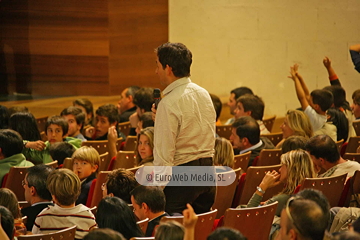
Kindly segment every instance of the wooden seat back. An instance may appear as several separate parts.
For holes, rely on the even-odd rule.
[[[344,159],[356,161],[359,163],[360,163],[360,153],[345,153],[343,157]]]
[[[275,133],[265,134],[261,135],[263,137],[267,137],[273,144],[275,147],[283,138],[283,133],[281,132],[277,132]]]
[[[243,208],[237,209],[231,208],[227,209],[224,215],[223,226],[236,229],[240,231],[247,239],[252,240],[265,240],[269,239],[269,235],[276,210],[278,203],[279,202],[275,202],[271,204],[253,208]]]
[[[25,201],[24,189],[22,185],[22,181],[23,181],[27,172],[27,169],[30,167],[11,167],[6,180],[4,187],[9,189],[13,191],[15,194],[19,202],[20,201]]]
[[[354,137],[350,137],[348,143],[346,147],[345,153],[356,153],[357,151],[357,149],[360,145],[360,136],[356,136]]]
[[[360,136],[360,120],[356,120],[358,121],[353,121],[353,123],[352,124],[356,133],[356,136]]]
[[[195,238],[193,239],[200,240],[206,240],[207,236],[209,235],[212,229],[217,212],[217,210],[216,209],[209,212],[197,215],[198,217],[195,228]],[[173,220],[179,222],[181,225],[183,222],[183,216],[165,216],[161,218],[160,222],[164,222]]]
[[[121,131],[125,136],[128,136],[130,132],[131,126],[130,121],[126,122],[123,122],[118,124],[118,128],[120,132]]]
[[[225,138],[229,140],[230,138],[231,133],[232,129],[231,125],[218,125],[220,126],[216,126],[216,133],[220,136],[218,137],[222,137]]]
[[[241,168],[237,168],[239,169],[234,170],[236,176],[234,180],[230,185],[224,186],[216,186],[216,195],[214,203],[212,207],[212,209],[216,209],[218,210],[216,218],[218,219],[219,218],[224,215],[226,209],[230,208],[234,197],[236,187],[238,183],[239,176],[241,171]],[[223,174],[223,178],[229,179],[233,176],[232,173],[228,172],[223,172],[225,173],[217,173],[217,175]]]
[[[260,153],[257,161],[256,166],[267,166],[276,165],[280,164],[281,161],[280,160],[282,154],[282,150],[280,149],[262,149]]]
[[[247,152],[242,154],[236,155],[234,157],[234,165],[233,169],[236,169],[241,168],[242,170],[240,171],[244,172],[248,171],[247,170],[250,159],[251,151],[249,151]]]
[[[125,141],[125,144],[122,150],[125,151],[132,151],[134,152],[136,150],[137,138],[136,136],[128,136]]]
[[[42,117],[36,118],[37,127],[40,133],[44,131],[45,133],[46,131],[45,127],[48,117],[49,116],[46,116]]]
[[[274,116],[266,118],[262,120],[263,122],[263,123],[268,130],[270,132],[271,132],[276,118],[276,115],[274,115]]]
[[[95,207],[93,206],[98,206],[99,203],[103,197],[102,190],[102,186],[107,180],[107,175],[111,172],[109,171],[100,171],[97,176],[97,180],[95,184],[92,198],[90,206],[90,208]]]
[[[76,227],[77,226],[73,226],[59,231],[57,232],[45,234],[27,235],[21,235],[16,238],[19,240],[73,240],[75,239]]]
[[[137,224],[145,235],[147,228],[149,220],[149,218],[147,218],[143,220],[137,222]]]
[[[112,170],[120,168],[124,168],[126,169],[133,168],[135,165],[136,155],[134,151],[119,151],[117,154],[117,155],[113,164]]]
[[[347,176],[347,174],[343,174],[343,175],[321,178],[306,178],[302,184],[299,190],[300,191],[304,189],[310,188],[318,190],[322,192],[327,198],[331,207],[337,207],[342,193]]]
[[[281,165],[274,165],[272,166],[252,166],[247,169],[245,180],[243,184],[244,184],[242,188],[242,192],[241,192],[239,204],[247,204],[252,196],[256,190],[256,187],[260,184],[266,173],[266,172],[274,170],[278,171],[280,169]],[[283,186],[284,185],[280,184],[275,187],[271,188],[267,190],[263,197],[263,201],[265,201],[269,199],[279,193],[283,188]]]

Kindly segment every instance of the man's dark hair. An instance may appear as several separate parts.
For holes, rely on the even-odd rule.
[[[130,86],[125,94],[127,98],[128,97],[130,96],[134,97],[136,92],[141,88],[138,86]]]
[[[142,120],[142,127],[143,129],[149,127],[154,127],[154,122],[152,118],[152,113],[150,112],[146,112],[140,117],[139,118],[141,122]]]
[[[1,152],[4,156],[6,158],[22,152],[23,148],[23,142],[21,137],[20,134],[13,130],[7,129],[0,129],[0,146]]]
[[[321,191],[314,189],[308,188],[310,189],[305,189],[296,194],[296,196],[298,196],[304,199],[306,199],[311,200],[315,202],[319,205],[323,212],[326,217],[326,219],[330,220],[330,206],[329,202],[327,198]],[[331,224],[330,221],[329,224]]]
[[[282,154],[286,153],[293,150],[301,149],[305,150],[305,147],[308,140],[308,138],[302,136],[294,135],[289,137],[283,142],[281,149],[282,149]]]
[[[173,75],[179,78],[186,77],[190,77],[190,67],[192,63],[192,53],[184,44],[180,43],[172,43],[168,42],[160,45],[155,51],[159,60],[164,70],[167,65],[172,68]]]
[[[107,104],[100,106],[96,111],[96,115],[100,116],[107,117],[110,124],[117,122],[119,122],[118,116],[118,112],[116,106],[112,104]]]
[[[310,95],[311,95],[313,103],[319,105],[322,111],[327,111],[332,105],[334,101],[333,96],[331,92],[327,90],[322,90],[319,89],[312,91]]]
[[[131,199],[130,201],[131,196],[130,192],[136,187],[140,184],[136,181],[134,173],[133,173],[122,168],[111,171],[108,175],[108,178],[106,184],[107,192],[108,194],[113,193],[114,195],[115,196],[120,198],[129,204],[131,204]]]
[[[10,120],[9,128],[14,130],[16,131],[21,135],[24,140],[32,141],[36,141],[41,140],[41,136],[39,131],[35,117],[29,112],[18,112],[11,115]]]
[[[64,117],[56,115],[52,116],[50,116],[45,124],[45,134],[47,131],[48,127],[52,124],[57,125],[61,127],[63,132],[63,136],[65,136],[67,134],[68,130],[68,123]]]
[[[135,94],[133,101],[134,104],[138,107],[146,112],[150,112],[151,110],[152,104],[154,103],[153,92],[153,88],[140,88]]]
[[[1,224],[2,227],[9,239],[13,239],[14,235],[14,218],[12,214],[6,207],[2,206],[0,206]]]
[[[46,182],[49,175],[53,170],[54,172],[54,168],[51,167],[46,165],[40,164],[42,165],[38,165],[28,168],[27,172],[26,179],[28,183],[28,187],[29,187],[33,186],[36,190],[36,191],[40,198],[51,201],[53,199],[52,198],[51,194],[47,188]]]
[[[343,232],[340,232],[335,235],[332,239],[333,240],[359,240],[360,238],[360,234],[358,232],[354,232],[347,231]]]
[[[75,118],[77,125],[81,125],[81,127],[80,131],[82,130],[85,122],[85,114],[80,108],[72,106],[71,106],[67,108],[66,108],[62,111],[60,115],[63,116],[69,115],[73,115]]]
[[[234,123],[232,125],[233,128],[236,128],[236,133],[239,137],[240,139],[246,137],[250,143],[250,144],[254,145],[258,143],[260,140],[260,131],[258,123],[251,117],[249,116],[244,116],[237,119],[236,119]]]
[[[210,92],[210,96],[213,103],[216,114],[216,122],[220,116],[222,109],[222,103],[219,97],[214,94],[211,94]]]
[[[165,195],[163,191],[160,187],[146,186],[140,185],[132,190],[131,193],[136,203],[141,206],[143,204],[141,203],[146,203],[151,211],[154,213],[165,211],[165,203],[166,205]]]
[[[327,90],[331,92],[333,95],[334,106],[337,108],[341,108],[352,111],[346,99],[346,93],[343,87],[337,85],[333,85],[331,86],[327,86],[323,88],[323,90]]]
[[[97,228],[95,229],[90,231],[83,239],[84,240],[100,240],[98,239],[105,240],[126,240],[121,233],[120,233],[109,228]]]
[[[289,207],[289,211],[293,221],[293,223],[288,216],[287,228],[287,232],[292,228],[297,230],[303,239],[322,240],[326,229],[328,220],[322,210],[318,204],[311,200],[303,199],[297,199],[292,201]]]
[[[317,158],[322,158],[331,163],[335,163],[340,157],[339,151],[337,146],[335,142],[327,135],[318,135],[311,138],[310,139],[307,143],[305,147],[306,149],[309,153]]]
[[[240,96],[237,100],[237,104],[238,102],[242,103],[243,107],[245,112],[250,111],[251,111],[251,117],[252,117],[256,120],[261,120],[263,119],[264,109],[265,108],[264,103],[261,98],[255,95],[251,94],[247,94]]]
[[[73,145],[67,142],[57,142],[49,146],[49,152],[53,160],[55,161],[57,160],[59,165],[64,163],[65,158],[71,158],[72,155],[75,151],[76,150]]]
[[[219,228],[218,228],[210,234],[207,238],[207,240],[247,240],[247,238],[242,235],[238,230],[230,228],[225,227],[221,227]]]
[[[353,102],[357,104],[358,105],[360,105],[360,89],[356,90],[355,90],[352,95]]]
[[[328,119],[327,121],[332,123],[332,124],[336,126],[337,132],[337,139],[338,141],[344,139],[344,141],[347,141],[348,137],[349,129],[349,124],[348,120],[346,116],[342,111],[337,108],[334,108],[332,107],[328,109],[327,113]]]
[[[241,96],[247,94],[253,94],[253,92],[250,88],[246,87],[241,87],[234,89],[229,93],[233,93],[235,96],[235,101]]]

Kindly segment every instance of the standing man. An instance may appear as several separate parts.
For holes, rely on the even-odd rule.
[[[139,88],[138,86],[131,86],[131,87],[124,89],[121,94],[120,99],[118,102],[117,108],[119,113],[119,123],[125,122],[129,121],[129,117],[136,111],[136,106],[133,102],[133,101],[135,94]]]
[[[161,84],[165,86],[163,93],[163,98],[158,106],[155,122],[154,147],[154,166],[212,166],[212,159],[214,151],[216,114],[209,93],[204,89],[194,83],[190,79],[190,68],[192,61],[192,54],[183,43],[165,43],[158,47],[155,51],[157,55],[156,64],[157,64],[156,73],[159,77]],[[214,201],[215,195],[215,187],[211,186],[200,187],[198,186],[178,187],[168,186],[163,189],[166,197],[166,212],[171,213],[181,213],[186,207],[186,203],[190,203],[197,214],[209,211]]]

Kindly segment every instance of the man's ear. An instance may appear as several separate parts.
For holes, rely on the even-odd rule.
[[[145,213],[149,211],[150,211],[150,210],[147,204],[143,202],[142,205],[143,210],[144,208]]]
[[[33,186],[31,186],[30,189],[31,195],[34,196],[37,194],[36,188]]]
[[[172,69],[173,68],[168,65],[166,65],[165,70],[167,75],[169,75],[173,74]]]
[[[288,239],[295,240],[297,239],[297,234],[295,230],[294,229],[290,229],[288,233],[288,234],[290,238]]]
[[[248,116],[251,116],[252,112],[253,111],[247,111],[244,113]]]

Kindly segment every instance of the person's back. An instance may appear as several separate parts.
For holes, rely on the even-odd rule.
[[[22,167],[33,166],[34,164],[26,160],[25,156],[22,154],[23,144],[21,137],[18,133],[12,130],[8,129],[0,129],[0,184],[4,176],[9,172],[10,168],[15,166]]]
[[[77,225],[75,239],[82,239],[90,229],[96,226],[95,218],[89,208],[81,204],[75,206],[75,202],[79,195],[81,186],[80,184],[80,180],[75,173],[68,169],[60,169],[54,171],[48,176],[47,183],[48,189],[53,197],[53,200],[56,206],[50,206],[42,211],[37,217],[33,226],[32,233],[36,234],[41,233],[46,233],[58,231],[75,225]]]

